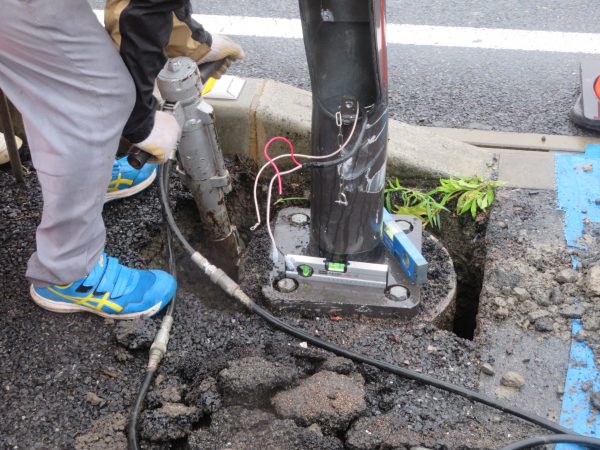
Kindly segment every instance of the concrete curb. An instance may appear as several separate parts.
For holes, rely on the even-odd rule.
[[[224,153],[229,156],[247,156],[260,163],[264,162],[262,149],[267,140],[278,135],[286,136],[292,140],[298,153],[310,152],[310,139],[312,100],[309,92],[271,80],[248,79],[241,96],[238,100],[209,100],[215,109],[220,144]],[[494,176],[497,170],[497,152],[489,149],[480,148],[438,135],[431,129],[409,125],[390,119],[389,130],[388,161],[388,175],[411,179],[430,179],[445,176],[478,175],[490,178]],[[288,150],[284,145],[273,145],[273,156]]]

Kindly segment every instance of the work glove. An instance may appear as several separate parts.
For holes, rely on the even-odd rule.
[[[142,141],[134,144],[140,149],[152,155],[152,157],[148,162],[155,163],[164,163],[171,157],[175,150],[178,142],[181,136],[181,128],[175,118],[169,113],[161,111],[156,111],[154,121],[153,127],[148,137]]]
[[[199,66],[206,63],[222,60],[222,62],[211,75],[213,78],[219,79],[226,71],[233,61],[244,59],[245,55],[244,52],[240,45],[236,43],[227,36],[218,34],[212,34],[212,43],[210,51],[197,62]]]

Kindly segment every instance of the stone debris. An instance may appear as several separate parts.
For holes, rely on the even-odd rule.
[[[550,312],[546,310],[540,309],[536,309],[538,310],[531,311],[528,316],[529,321],[533,323],[534,322],[541,318],[542,318],[550,316]]]
[[[222,399],[221,394],[218,389],[217,381],[212,377],[208,377],[204,379],[197,385],[188,391],[185,397],[186,404],[197,406],[202,411],[204,415],[211,415],[222,407]]]
[[[336,356],[329,358],[321,365],[321,370],[324,370],[334,372],[341,374],[347,375],[355,370],[355,365],[353,361],[347,358]]]
[[[591,403],[594,407],[595,408],[600,411],[600,391],[596,391],[598,392],[593,392],[590,396],[590,401]]]
[[[287,387],[297,379],[297,372],[296,368],[268,361],[260,357],[248,357],[229,362],[228,367],[220,372],[217,379],[218,385],[226,400],[230,404],[237,404],[265,400],[275,391]]]
[[[539,332],[550,332],[554,330],[554,326],[552,320],[546,317],[541,317],[535,321],[534,326],[535,330]]]
[[[568,318],[575,319],[580,319],[585,312],[585,307],[580,304],[573,304],[571,305],[566,305],[561,308],[559,312],[561,316]]]
[[[127,440],[124,431],[127,424],[127,416],[117,413],[102,417],[96,420],[91,424],[89,432],[76,437],[74,445],[75,450],[104,450],[108,449],[115,450],[127,450]]]
[[[508,371],[501,377],[500,383],[504,386],[512,388],[520,389],[524,386],[525,382],[524,378],[520,373],[513,371]]]
[[[529,293],[525,288],[519,287],[515,287],[513,290],[514,295],[516,296],[518,300],[522,301],[526,300],[530,298],[530,294]]]
[[[86,395],[86,401],[93,406],[102,406],[106,403],[104,399],[103,399],[93,392],[89,391]]]
[[[168,403],[157,409],[143,411],[140,417],[140,435],[145,439],[161,442],[185,437],[192,429],[193,424],[199,421],[202,416],[201,412],[198,408],[178,403]]]
[[[591,267],[586,271],[584,281],[584,286],[587,294],[591,296],[600,296],[600,264]]]
[[[119,321],[115,327],[114,331],[115,337],[118,343],[130,350],[140,350],[149,349],[153,341],[158,329],[157,323],[152,318],[141,318],[139,319]]]
[[[487,375],[492,376],[495,374],[495,370],[491,364],[489,363],[483,363],[481,367],[481,372]]]
[[[298,424],[306,426],[316,423],[326,432],[333,432],[346,429],[348,425],[366,409],[364,381],[360,375],[352,377],[328,371],[322,371],[302,381],[298,387],[278,393],[271,401],[278,415],[295,420]]]
[[[567,283],[574,283],[578,281],[579,275],[576,271],[570,268],[565,269],[561,270],[556,274],[555,279],[556,281],[562,284]]]
[[[273,414],[257,409],[251,410],[238,406],[232,406],[220,410],[211,417],[211,424],[209,428],[201,428],[191,433],[188,439],[187,448],[191,450],[221,449],[250,450],[276,450],[291,449],[314,450],[342,450],[344,446],[340,440],[332,436],[324,436],[316,423],[307,428],[300,427],[291,420],[279,420]]]
[[[554,287],[550,292],[548,297],[551,304],[557,305],[563,303],[564,299],[564,297],[560,288],[558,287]]]

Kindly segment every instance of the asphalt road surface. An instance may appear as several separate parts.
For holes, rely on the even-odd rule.
[[[570,124],[568,114],[579,89],[579,62],[585,58],[600,58],[600,54],[580,53],[577,48],[560,52],[435,46],[417,44],[390,44],[388,48],[391,117],[408,123],[434,126],[573,135],[589,134]],[[388,0],[387,5],[387,24],[431,25],[443,27],[452,36],[458,26],[504,30],[503,36],[509,41],[518,39],[516,30],[533,30],[561,33],[597,33],[600,5],[592,0],[533,0],[526,2],[515,0],[502,0],[495,2],[467,1],[451,5],[443,0],[414,1],[404,0]],[[302,40],[298,39],[246,36],[233,36],[243,46],[247,54],[246,60],[231,69],[231,73],[242,76],[271,78],[306,89],[310,88]],[[205,2],[193,0],[194,13],[224,16],[251,16],[269,18],[298,18],[298,2],[291,0],[276,0],[269,2],[254,0],[225,0]],[[103,8],[103,2],[90,0],[90,4],[96,9]],[[205,27],[211,31],[211,23],[204,23]]]

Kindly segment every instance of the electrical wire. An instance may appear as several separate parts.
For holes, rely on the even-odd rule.
[[[176,301],[176,294],[174,294],[172,299],[167,307],[165,315],[162,320],[160,329],[155,338],[150,351],[150,356],[145,375],[139,389],[133,406],[130,414],[127,431],[128,441],[129,450],[139,450],[139,445],[137,435],[137,424],[144,400],[151,384],[157,371],[160,361],[166,352],[166,345],[168,341],[168,335],[172,324]],[[166,195],[169,178],[169,171],[167,167],[159,166],[158,175],[161,195],[160,197],[167,241],[166,249],[169,272],[173,277],[177,278],[176,267],[172,243],[172,230],[168,223],[167,217],[168,195]],[[160,349],[156,351],[156,346],[160,341],[164,341],[164,350]],[[171,214],[170,206],[168,210]]]
[[[321,162],[310,162],[303,164],[303,168],[323,168],[335,166],[343,163],[352,157],[357,153],[361,146],[364,135],[368,126],[368,121],[365,116],[363,123],[356,141],[352,149],[342,156],[334,160],[325,161]]]
[[[552,435],[536,437],[525,439],[503,447],[501,450],[519,450],[530,449],[538,446],[550,444],[580,444],[585,446],[589,449],[600,450],[600,439],[585,436],[570,434],[555,434],[557,435]]]
[[[277,261],[278,254],[281,253],[284,257],[286,256],[277,244],[273,234],[270,222],[270,216],[272,193],[273,184],[275,179],[278,179],[281,185],[281,176],[293,173],[303,168],[321,168],[333,166],[341,164],[349,159],[356,154],[361,145],[368,123],[367,119],[365,116],[361,129],[354,145],[344,156],[330,161],[306,163],[295,167],[285,172],[277,172],[270,181],[268,189],[265,215],[266,225],[269,237],[272,243],[272,259],[274,263]]]
[[[303,165],[297,161],[294,154],[294,148],[292,142],[288,138],[281,136],[277,136],[270,139],[265,145],[263,149],[263,154],[268,163],[273,167],[275,172],[278,179],[278,183],[279,195],[283,194],[282,193],[282,185],[281,174],[279,169],[277,165],[268,153],[268,149],[273,142],[280,141],[287,143],[290,150],[289,156],[296,165],[297,166]]]
[[[286,254],[279,248],[274,237],[271,226],[270,219],[272,192],[274,182],[278,177],[278,175],[287,175],[300,170],[303,166],[297,166],[289,170],[273,176],[270,181],[268,190],[265,216],[265,220],[268,234],[270,239],[272,243],[272,259],[274,263],[277,261],[277,256],[280,252],[284,258]]]
[[[357,102],[357,107],[352,128],[349,135],[343,143],[335,151],[325,155],[293,154],[297,158],[303,158],[313,160],[327,159],[336,155],[342,151],[348,144],[354,135],[358,122],[360,111],[360,106]],[[278,160],[285,158],[291,158],[290,154],[278,155],[270,161],[264,164],[259,171],[255,179],[253,190],[253,198],[257,219],[257,223],[250,228],[254,232],[261,223],[261,218],[257,191],[260,178],[264,170]],[[293,150],[293,145],[291,147]]]
[[[227,275],[224,271],[213,265],[201,254],[194,249],[183,235],[175,221],[169,205],[165,187],[161,185],[161,200],[163,201],[167,222],[175,235],[198,268],[207,275],[212,282],[221,288],[230,296],[241,303],[264,320],[273,327],[322,349],[329,351],[339,356],[346,357],[356,362],[367,364],[377,368],[423,384],[435,387],[463,397],[471,401],[475,401],[502,411],[559,434],[568,442],[573,433],[566,428],[554,422],[516,407],[506,405],[492,398],[461,386],[440,380],[430,376],[355,352],[319,338],[307,332],[286,323],[262,308],[243,292],[240,286]],[[589,441],[598,446],[600,441],[596,439]]]

